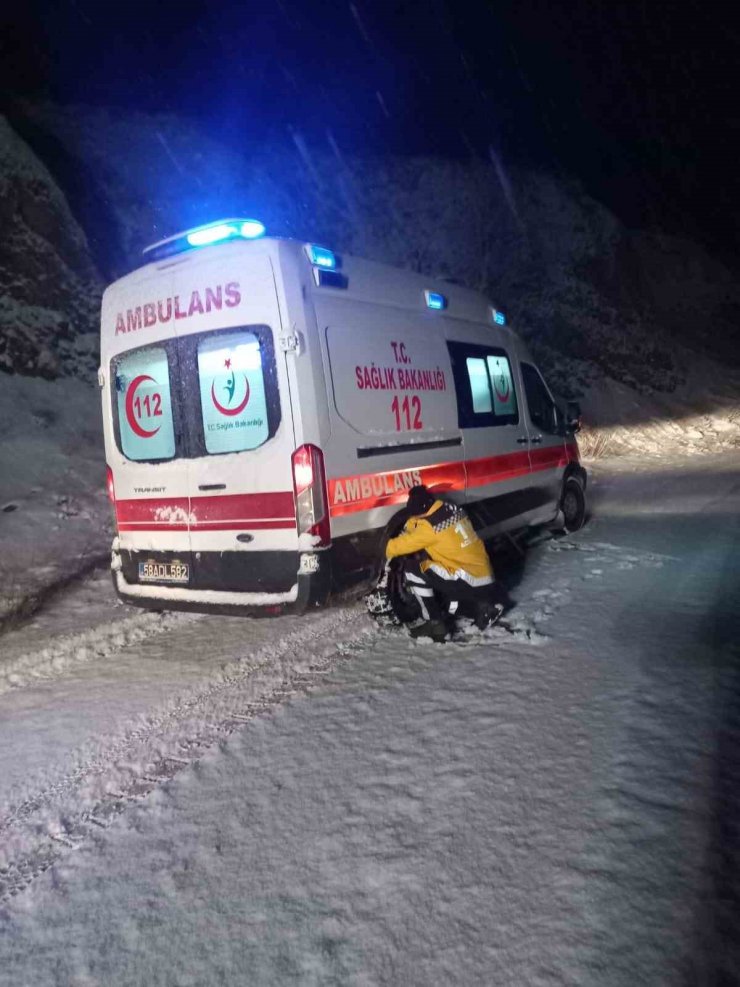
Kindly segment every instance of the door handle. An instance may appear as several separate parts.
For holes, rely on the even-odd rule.
[[[226,483],[213,483],[211,484],[200,484],[198,487],[199,490],[204,491],[217,490],[221,490],[226,489]]]
[[[526,437],[520,437],[516,440],[518,444],[527,444],[530,440]]]
[[[530,440],[533,444],[537,443],[541,443],[543,440],[542,434],[538,436],[535,436],[530,438]]]

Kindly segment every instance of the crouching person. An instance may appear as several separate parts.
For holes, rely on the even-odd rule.
[[[466,601],[472,604],[476,624],[481,630],[497,620],[504,608],[496,601],[493,571],[485,546],[476,533],[466,512],[460,507],[435,498],[425,486],[415,486],[409,492],[407,506],[410,516],[401,534],[389,540],[385,551],[388,559],[425,552],[428,557],[420,561],[409,561],[405,566],[407,583],[419,602],[424,623],[410,630],[413,637],[430,637],[436,641],[444,641],[447,630],[445,619],[448,613],[456,611],[458,602]]]

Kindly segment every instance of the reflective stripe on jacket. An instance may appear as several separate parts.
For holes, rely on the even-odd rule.
[[[421,563],[422,572],[432,566],[439,572],[439,568],[443,569],[449,578],[461,578],[473,585],[485,585],[493,581],[493,571],[485,546],[476,533],[466,512],[461,507],[437,500],[424,515],[411,517],[406,523],[401,534],[389,540],[386,547],[386,557],[390,559],[399,556],[411,554],[424,550],[429,557]]]

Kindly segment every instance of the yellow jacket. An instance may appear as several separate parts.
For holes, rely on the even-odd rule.
[[[390,559],[424,550],[429,557],[421,563],[421,570],[432,568],[445,578],[461,578],[475,586],[490,584],[493,580],[493,571],[485,546],[476,533],[465,511],[456,505],[437,500],[424,515],[411,517],[406,523],[402,533],[388,541],[386,548],[386,557]]]

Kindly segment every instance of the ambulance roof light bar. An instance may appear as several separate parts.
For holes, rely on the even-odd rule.
[[[502,326],[506,325],[506,319],[505,314],[501,311],[497,309],[492,307],[491,310],[491,315],[494,322],[495,323]]]
[[[239,239],[246,240],[257,239],[265,234],[265,227],[259,220],[245,218],[229,218],[217,221],[179,233],[150,245],[144,249],[143,254],[149,260],[158,260],[191,249]]]

